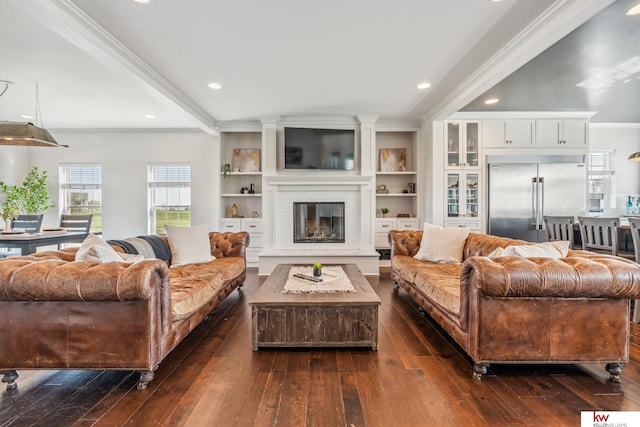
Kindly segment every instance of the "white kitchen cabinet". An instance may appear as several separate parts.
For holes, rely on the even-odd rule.
[[[480,162],[480,121],[458,121],[450,121],[446,122],[446,132],[445,141],[446,145],[445,156],[445,168],[452,169],[474,168],[478,169],[481,167]]]
[[[482,120],[482,146],[488,148],[499,148],[530,147],[534,147],[534,132],[535,120],[531,119],[512,119],[506,120],[498,119]]]
[[[536,147],[556,147],[560,148],[567,147],[587,147],[588,121],[583,119],[536,119]]]

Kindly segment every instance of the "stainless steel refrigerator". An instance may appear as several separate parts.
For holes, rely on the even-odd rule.
[[[577,216],[586,214],[587,169],[585,163],[585,156],[579,155],[519,156],[488,156],[488,230],[489,234],[535,242],[546,242],[546,232],[544,228],[543,215],[559,216],[570,215]]]

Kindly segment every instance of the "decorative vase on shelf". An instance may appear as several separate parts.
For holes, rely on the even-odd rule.
[[[11,227],[12,221],[7,219],[6,221],[5,219],[5,225],[4,230],[5,232],[9,232],[11,231]]]

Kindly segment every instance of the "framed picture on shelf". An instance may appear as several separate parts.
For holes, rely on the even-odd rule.
[[[235,172],[260,172],[260,149],[233,149],[232,166],[232,170]]]
[[[402,148],[398,149],[382,148],[379,150],[380,158],[380,172],[399,172],[407,170],[407,162],[406,149]]]

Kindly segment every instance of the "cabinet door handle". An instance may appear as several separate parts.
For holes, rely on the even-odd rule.
[[[232,225],[227,225],[224,227],[229,228],[234,228],[234,226]]]
[[[382,228],[387,228],[390,226],[388,224],[384,224],[380,226],[382,226]]]
[[[256,225],[249,225],[249,228],[256,228]]]

